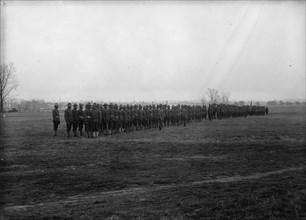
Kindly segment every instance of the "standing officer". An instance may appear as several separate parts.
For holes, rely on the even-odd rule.
[[[73,114],[71,108],[71,103],[68,103],[68,106],[66,110],[65,111],[65,116],[64,114],[66,123],[67,130],[66,128],[67,134],[67,136],[70,137],[70,133],[72,125],[73,121],[74,123]]]
[[[57,136],[57,130],[58,126],[60,123],[60,117],[58,109],[58,105],[59,104],[55,103],[54,108],[52,112],[53,119],[54,131],[54,136]]]

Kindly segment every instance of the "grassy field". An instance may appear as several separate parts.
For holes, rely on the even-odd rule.
[[[0,219],[31,219],[35,218],[58,219],[201,219],[306,219],[306,191],[305,106],[297,107],[272,107],[268,116],[257,116],[200,122],[189,124],[185,127],[167,127],[160,131],[156,129],[113,135],[97,139],[77,138],[66,138],[64,120],[59,128],[59,137],[53,137],[51,113],[8,113],[5,118],[1,117],[1,156],[0,160],[1,202]]]

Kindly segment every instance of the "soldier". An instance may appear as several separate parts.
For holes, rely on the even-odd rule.
[[[179,120],[178,119],[178,106],[176,106],[172,105],[171,114],[171,118],[172,126],[174,126],[178,125]]]
[[[109,123],[110,133],[111,135],[115,133],[116,131],[116,120],[115,111],[113,103],[110,103],[109,106],[109,111],[110,119]]]
[[[108,104],[105,103],[103,106],[105,108],[103,108],[101,113],[102,117],[102,133],[105,133],[103,134],[108,135],[108,127],[110,119],[108,110],[107,108]]]
[[[186,108],[187,107],[183,105],[181,109],[181,120],[184,126],[186,126],[186,125],[188,118],[188,112]]]
[[[150,130],[153,126],[154,115],[153,110],[151,105],[149,105],[148,114],[148,127]]]
[[[60,117],[58,109],[58,105],[59,104],[55,103],[54,108],[52,112],[54,129],[54,136],[57,136],[57,130],[58,126],[60,123]]]
[[[126,127],[128,132],[132,131],[131,130],[131,114],[130,107],[131,106],[127,105],[125,110],[127,119],[127,122]]]
[[[157,112],[157,117],[159,130],[161,130],[163,126],[164,117],[164,113],[162,109],[162,107],[161,103],[159,107],[158,105]]]
[[[90,135],[91,129],[91,104],[89,103],[87,104],[86,104],[85,108],[86,108],[83,114],[84,114],[85,132],[86,131],[88,139],[89,138],[92,136]]]
[[[143,114],[143,125],[145,129],[148,129],[149,127],[149,112],[147,104],[145,107],[144,105]]]
[[[72,125],[73,121],[74,123],[73,114],[71,108],[71,103],[68,103],[68,106],[66,110],[65,109],[65,113],[64,117],[65,115],[66,126],[67,136],[70,137],[70,133]]]
[[[72,111],[74,121],[73,122],[73,131],[74,137],[77,137],[77,129],[79,122],[79,114],[77,108],[78,105],[76,103],[73,105],[74,109]]]
[[[267,106],[265,108],[265,114],[268,115],[269,110]]]
[[[103,129],[102,116],[103,107],[102,104],[97,104],[97,108],[99,112],[99,116],[98,129],[98,138],[100,135],[101,137],[103,133]]]
[[[133,131],[135,128],[136,132],[138,130],[138,126],[137,122],[138,118],[137,111],[137,106],[135,103],[134,108],[133,110],[132,108],[132,113],[133,127]]]
[[[213,118],[213,106],[210,104],[209,103],[208,112],[209,120],[211,121]]]
[[[91,114],[91,120],[92,124],[91,127],[91,131],[92,137],[97,138],[98,136],[98,127],[101,116],[99,115],[101,114],[96,103],[94,103],[93,106]]]
[[[169,126],[169,112],[170,112],[166,104],[164,107],[163,105],[164,117],[164,124],[165,126]]]
[[[143,116],[142,111],[143,113],[142,106],[140,103],[137,110],[137,122],[138,130],[142,130],[142,124]]]
[[[78,127],[79,125],[79,130],[80,136],[83,136],[83,131],[82,131],[83,129],[84,119],[83,104],[80,103],[79,106],[78,114],[79,122]]]
[[[113,107],[114,107],[113,110],[114,117],[115,123],[114,125],[115,133],[120,133],[120,111],[118,109],[118,105],[115,103]]]
[[[155,129],[158,125],[159,119],[158,114],[158,109],[157,108],[158,104],[155,108],[155,105],[153,105],[153,125]]]

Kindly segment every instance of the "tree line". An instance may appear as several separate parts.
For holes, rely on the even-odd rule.
[[[291,106],[296,105],[294,106],[306,105],[306,104],[305,100],[304,102],[298,101],[285,101],[279,100],[281,101],[273,100],[271,101],[269,101],[268,100],[267,105],[272,106]]]

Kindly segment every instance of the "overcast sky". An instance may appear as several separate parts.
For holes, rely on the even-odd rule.
[[[207,88],[214,88],[218,90],[231,93],[230,100],[265,100],[295,98],[305,98],[305,1],[254,1],[180,2],[171,1],[165,2],[140,1],[122,2],[51,1],[42,3],[26,1],[8,1],[1,5],[1,62],[14,62],[20,87],[14,92],[15,97],[26,99],[37,98],[48,100],[75,101],[79,100],[132,101],[177,100],[196,100],[206,92]]]

